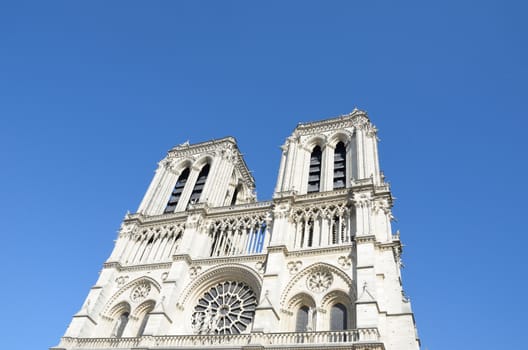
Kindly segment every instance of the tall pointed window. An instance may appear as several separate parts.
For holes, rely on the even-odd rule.
[[[241,185],[238,185],[235,189],[231,200],[231,204],[229,205],[233,206],[236,205],[237,199],[240,189]]]
[[[343,142],[339,142],[336,146],[334,153],[334,172],[333,185],[333,189],[338,189],[346,187],[346,151],[345,146]]]
[[[318,192],[320,189],[321,167],[321,162],[322,154],[320,146],[316,146],[312,151],[310,159],[309,175],[308,182],[308,193],[313,192]]]
[[[340,303],[336,303],[338,304],[333,305],[331,309],[330,316],[330,331],[339,331],[348,329],[347,325],[348,319],[347,310],[345,306]]]
[[[173,190],[170,198],[165,209],[164,213],[170,213],[175,211],[177,205],[189,176],[190,171],[187,167],[180,175]]]
[[[200,197],[206,182],[210,167],[210,165],[206,164],[201,170],[199,174],[195,184],[189,200],[189,203],[193,204],[196,203],[200,200]]]
[[[129,319],[129,313],[127,312],[123,312],[125,313],[122,313],[117,321],[115,332],[115,337],[120,338],[121,338],[124,332],[124,331]]]
[[[304,305],[297,310],[296,319],[296,324],[295,331],[298,332],[306,332],[308,329],[309,313],[310,311],[308,306]]]

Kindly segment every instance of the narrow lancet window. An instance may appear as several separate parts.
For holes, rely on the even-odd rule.
[[[123,312],[125,313],[122,313],[117,321],[115,335],[117,338],[121,338],[124,332],[124,331],[129,319],[129,313],[127,312]]]
[[[338,189],[346,187],[346,151],[345,146],[343,142],[339,142],[336,146],[334,153],[334,172],[333,185],[333,189]]]
[[[200,198],[201,195],[207,179],[210,167],[210,165],[206,164],[201,170],[199,174],[195,184],[189,200],[189,203],[193,204],[199,202]]]
[[[313,192],[318,192],[320,189],[321,165],[322,152],[320,147],[316,146],[312,151],[310,159],[310,163],[308,183],[308,193]]]
[[[309,313],[310,311],[308,306],[303,305],[298,309],[296,317],[296,326],[295,331],[298,332],[306,332],[308,329]]]
[[[170,213],[175,211],[177,205],[189,176],[190,171],[187,167],[180,175],[173,190],[170,198],[165,209],[164,213]]]
[[[240,190],[240,185],[236,187],[234,191],[233,196],[231,200],[231,204],[229,205],[233,206],[236,205],[238,194]]]
[[[347,310],[345,306],[340,303],[336,303],[338,304],[333,305],[331,309],[330,316],[330,331],[339,331],[348,329],[347,325],[348,319]]]

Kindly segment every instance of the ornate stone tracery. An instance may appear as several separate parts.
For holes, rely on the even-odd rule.
[[[307,287],[312,291],[316,293],[320,293],[325,291],[329,289],[333,282],[333,277],[330,271],[322,269],[313,272],[307,279]]]
[[[139,284],[132,290],[131,295],[130,297],[132,301],[137,302],[143,301],[149,294],[151,290],[151,285],[150,283],[145,281]]]
[[[232,281],[226,281],[215,286],[210,289],[199,299],[192,316],[192,327],[196,334],[239,334],[245,331],[252,322],[257,302],[256,296],[253,290],[245,283]]]
[[[208,223],[212,240],[212,244],[210,252],[210,256],[228,256],[244,254],[260,253],[264,245],[269,224],[268,213],[262,212],[258,213],[219,218]]]

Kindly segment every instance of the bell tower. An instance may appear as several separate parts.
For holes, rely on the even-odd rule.
[[[410,302],[403,292],[400,269],[402,247],[398,233],[391,228],[393,197],[379,167],[376,130],[365,112],[356,110],[349,114],[324,120],[298,124],[282,147],[280,167],[272,201],[256,201],[255,184],[233,137],[193,144],[185,143],[171,149],[161,161],[136,213],[125,215],[114,248],[80,310],[73,318],[60,344],[52,350],[96,349],[220,349],[228,346],[234,349],[270,349],[285,348],[316,349],[399,350],[420,349]]]

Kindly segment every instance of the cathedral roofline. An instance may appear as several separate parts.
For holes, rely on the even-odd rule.
[[[342,128],[348,126],[357,126],[366,124],[370,124],[370,120],[366,111],[360,110],[355,107],[352,112],[338,116],[312,122],[299,123],[294,130],[294,133],[302,134],[309,130],[311,131],[326,130],[337,129]]]
[[[228,136],[218,139],[214,139],[192,144],[187,141],[172,148],[168,151],[168,158],[176,157],[189,156],[200,153],[216,153],[223,150],[224,151],[229,148],[234,146],[235,156],[236,157],[235,164],[245,181],[252,184],[253,190],[255,187],[255,181],[241,153],[235,137]]]

